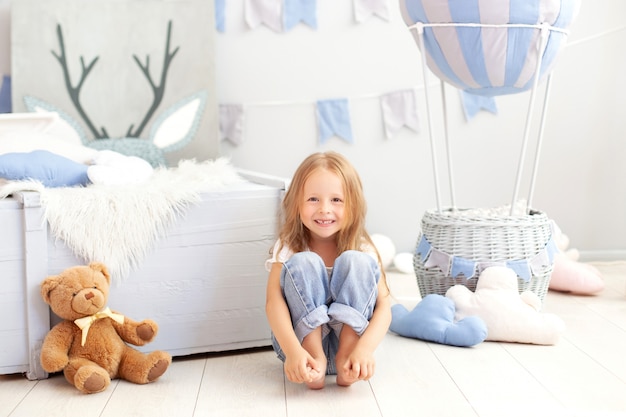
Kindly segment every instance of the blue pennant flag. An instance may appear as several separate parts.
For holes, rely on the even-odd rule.
[[[1,82],[0,91],[0,113],[12,113],[11,92],[11,77],[8,75],[4,75]]]
[[[478,114],[478,112],[484,109],[494,114],[497,114],[497,106],[494,97],[485,96],[473,94],[460,90],[465,116],[466,120],[468,121]]]
[[[317,112],[320,144],[324,144],[328,139],[334,135],[338,136],[350,143],[354,143],[353,139],[347,99],[332,99],[328,100],[321,100],[317,101]]]
[[[470,279],[474,276],[477,264],[475,261],[469,259],[458,257],[454,257],[452,261],[451,276],[455,278],[462,273],[466,279]]]
[[[218,31],[223,33],[225,30],[225,0],[215,0],[215,12],[216,28]]]
[[[550,239],[546,245],[546,250],[550,263],[554,263],[554,258],[556,253],[559,253],[559,250],[553,238],[550,238]]]
[[[506,262],[506,266],[516,272],[516,274],[526,282],[530,281],[532,275],[530,266],[528,260],[512,260]]]
[[[420,254],[422,263],[425,261],[429,254],[431,249],[431,245],[427,240],[423,234],[418,245],[416,249],[416,254]]]
[[[284,7],[284,27],[286,31],[291,29],[301,21],[314,29],[317,29],[317,0],[285,0]]]

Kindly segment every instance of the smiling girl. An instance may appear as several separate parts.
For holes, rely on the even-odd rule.
[[[324,388],[325,375],[336,375],[337,385],[348,386],[359,380],[367,380],[373,376],[375,368],[374,352],[388,330],[391,319],[389,292],[379,254],[365,228],[366,204],[359,175],[351,164],[340,154],[333,152],[314,153],[303,161],[296,171],[282,204],[281,223],[277,241],[266,264],[269,274],[266,296],[266,312],[272,332],[273,349],[284,363],[285,374],[290,382],[305,383],[312,389]]]

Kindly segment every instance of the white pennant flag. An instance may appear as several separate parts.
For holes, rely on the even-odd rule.
[[[245,0],[245,20],[249,27],[253,29],[262,24],[264,24],[276,32],[283,32],[282,17],[282,12],[283,0]]]
[[[452,259],[450,255],[442,251],[432,248],[429,256],[427,260],[424,264],[424,267],[427,268],[437,267],[446,275],[449,273]]]
[[[353,0],[354,6],[355,16],[355,20],[360,23],[367,19],[370,15],[374,14],[386,20],[389,20],[389,11],[388,0]]]
[[[387,139],[391,139],[404,125],[418,133],[420,129],[419,120],[416,105],[416,96],[414,90],[402,90],[381,96],[380,100],[386,137]]]
[[[219,123],[221,140],[227,139],[235,145],[240,145],[243,141],[243,106],[238,104],[219,104]]]

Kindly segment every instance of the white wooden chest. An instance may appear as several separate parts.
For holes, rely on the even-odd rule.
[[[141,265],[120,283],[112,285],[109,300],[110,307],[135,320],[151,318],[159,324],[159,332],[155,341],[138,349],[144,351],[159,349],[166,350],[174,356],[265,346],[270,344],[270,332],[265,315],[265,286],[267,277],[264,262],[274,241],[278,210],[286,185],[283,179],[247,172],[240,172],[248,181],[231,185],[227,189],[203,194],[202,201],[188,209],[186,213],[150,253]],[[42,211],[37,192],[24,192],[0,201],[0,274],[3,284],[0,288],[0,374],[24,372],[29,379],[41,379],[47,376],[39,365],[39,351],[45,334],[57,320],[40,297],[39,285],[47,275],[56,274],[68,267],[86,263],[71,252],[62,241],[54,238],[42,222]]]

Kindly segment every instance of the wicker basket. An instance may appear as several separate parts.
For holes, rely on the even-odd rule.
[[[545,213],[531,210],[529,214],[514,216],[493,210],[481,209],[457,210],[426,211],[422,219],[422,234],[418,242],[418,248],[423,235],[433,249],[454,257],[460,257],[471,260],[484,267],[494,264],[501,264],[510,261],[528,260],[541,255],[551,243],[553,226]],[[444,295],[451,286],[459,284],[465,285],[473,292],[476,287],[478,271],[473,278],[467,279],[462,274],[452,278],[450,271],[443,271],[438,267],[425,267],[422,254],[416,249],[413,262],[418,285],[422,297],[432,293]],[[551,260],[531,269],[531,278],[528,282],[518,276],[518,285],[520,292],[529,290],[538,295],[542,302],[547,292],[553,265]]]

